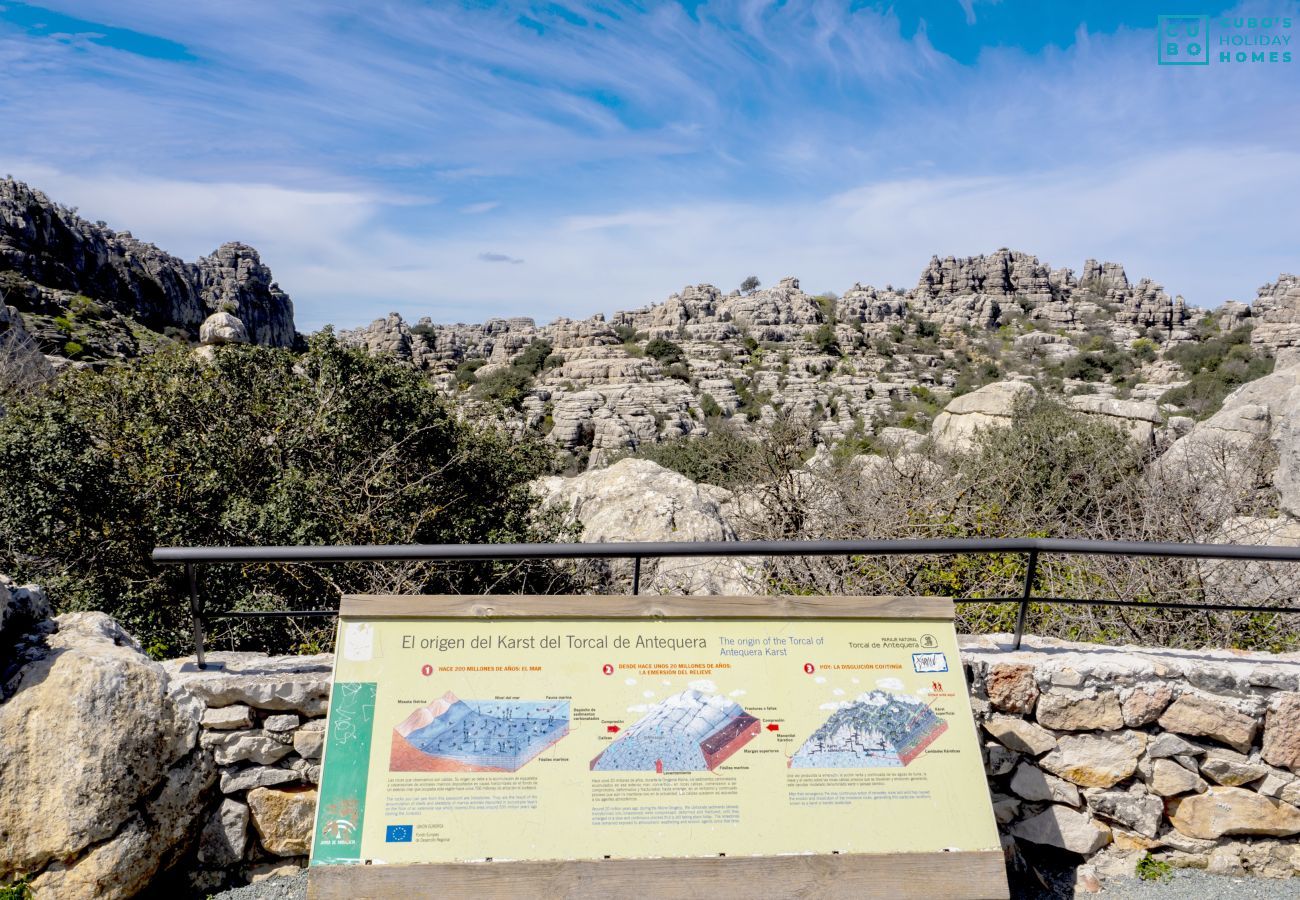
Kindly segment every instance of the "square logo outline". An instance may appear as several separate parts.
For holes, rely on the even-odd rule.
[[[1210,62],[1209,31],[1209,15],[1183,15],[1158,15],[1157,32],[1157,64],[1163,66],[1208,66]],[[1165,39],[1165,23],[1169,20],[1196,20],[1200,24],[1203,37],[1204,53],[1202,58],[1185,61],[1171,61],[1166,59],[1164,55]]]

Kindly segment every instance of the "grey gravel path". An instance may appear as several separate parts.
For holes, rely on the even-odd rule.
[[[211,895],[209,900],[306,900],[307,892],[307,870],[303,869],[300,873],[292,876],[271,878],[257,883],[232,889]]]

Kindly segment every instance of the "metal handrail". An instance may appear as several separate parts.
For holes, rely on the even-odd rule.
[[[638,595],[643,558],[917,555],[964,555],[1002,553],[1025,553],[1027,562],[1022,592],[1016,597],[954,598],[955,603],[1018,603],[1013,649],[1019,649],[1030,602],[1083,605],[1270,613],[1300,612],[1300,608],[1241,605],[1101,600],[1033,596],[1033,583],[1040,555],[1047,554],[1216,559],[1268,562],[1300,562],[1300,547],[1088,540],[1052,538],[935,538],[888,540],[759,540],[692,542],[528,543],[494,544],[183,547],[156,547],[150,557],[160,565],[185,565],[198,667],[205,668],[204,640],[206,619],[236,617],[334,616],[337,610],[207,612],[197,587],[197,565],[233,563],[313,563],[407,561],[487,561],[541,559],[633,559],[632,593]]]

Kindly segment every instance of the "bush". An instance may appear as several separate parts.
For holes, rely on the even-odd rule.
[[[740,285],[740,292],[747,294],[754,293],[760,286],[760,281],[757,276],[752,275],[745,278]]]
[[[473,358],[465,360],[458,365],[455,371],[455,379],[457,383],[463,387],[473,385],[476,381],[476,371],[487,364],[487,360],[483,358]]]
[[[533,381],[532,374],[523,366],[513,365],[508,367],[494,368],[485,375],[477,376],[474,387],[475,395],[481,399],[491,400],[516,408],[520,407],[523,399],[531,388]]]
[[[534,376],[542,371],[552,353],[552,345],[547,341],[535,338],[514,361],[513,365]]]
[[[1179,406],[1198,418],[1205,418],[1218,411],[1224,398],[1237,387],[1271,372],[1274,364],[1272,356],[1254,351],[1249,342],[1253,326],[1246,324],[1225,335],[1211,337],[1198,343],[1180,346],[1169,352],[1168,356],[1177,362],[1189,377],[1189,382],[1162,395],[1159,401]]]
[[[150,563],[153,546],[454,543],[548,539],[550,528],[537,522],[527,482],[547,468],[551,453],[540,444],[460,421],[424,377],[409,367],[344,347],[327,332],[312,338],[305,354],[248,346],[222,348],[208,364],[180,349],[165,349],[130,364],[64,374],[49,390],[15,402],[0,423],[0,570],[45,585],[58,612],[100,608],[118,619],[158,657],[187,650],[189,626],[183,571]],[[321,567],[260,565],[208,567],[202,571],[201,590],[212,608],[298,609],[325,606],[342,591],[469,592],[520,584],[529,570],[484,563],[458,566],[356,564]],[[213,646],[250,646],[280,652],[328,640],[323,631],[294,633],[286,620],[227,620],[213,637]]]
[[[702,412],[706,418],[718,418],[724,416],[724,411],[714,398],[709,393],[702,393],[700,400],[700,407]]]
[[[819,326],[811,337],[812,342],[818,351],[824,354],[838,356],[841,352],[834,326],[828,322]]]
[[[663,366],[668,366],[685,361],[684,352],[680,346],[663,338],[655,338],[648,342],[645,348],[645,354],[656,360]]]

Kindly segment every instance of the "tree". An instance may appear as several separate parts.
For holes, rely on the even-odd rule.
[[[750,294],[757,290],[760,286],[760,281],[757,276],[751,275],[743,280],[740,286],[740,291],[746,294]]]
[[[189,626],[181,571],[153,566],[148,555],[155,545],[463,543],[548,539],[556,529],[536,514],[528,483],[550,466],[551,454],[539,441],[510,437],[495,427],[466,423],[440,399],[431,383],[410,367],[342,346],[329,332],[313,337],[305,354],[252,346],[222,347],[208,363],[175,348],[103,372],[69,372],[47,390],[16,401],[0,424],[0,570],[45,584],[58,610],[101,609],[117,617],[156,655],[176,654],[186,648]],[[469,592],[539,585],[539,573],[556,569],[485,564],[358,564],[327,566],[222,566],[203,569],[202,591],[214,608],[296,609],[321,607],[343,591]],[[234,620],[213,636],[213,644],[280,651],[328,643],[327,632],[286,632],[287,620]]]
[[[663,338],[654,338],[647,343],[645,351],[647,355],[659,362],[662,366],[667,367],[677,363],[684,362],[684,352],[680,346]]]

